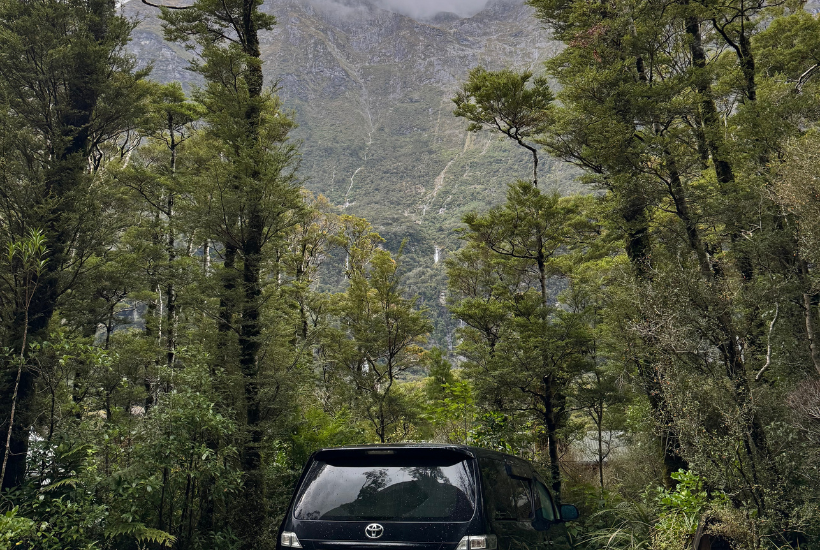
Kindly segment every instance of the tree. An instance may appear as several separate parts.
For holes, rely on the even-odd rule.
[[[396,387],[402,377],[408,370],[421,365],[423,350],[420,346],[431,329],[430,322],[416,304],[417,300],[405,297],[401,282],[400,262],[393,259],[388,251],[370,248],[378,236],[370,231],[368,225],[346,218],[356,239],[346,247],[351,251],[348,269],[350,284],[337,306],[339,327],[329,332],[328,342],[323,346],[326,360],[333,366],[342,384],[350,384],[352,402],[371,426],[379,442],[386,442],[403,418],[415,414]]]
[[[442,349],[434,346],[427,354],[425,358],[428,365],[428,376],[425,389],[429,399],[433,400],[442,396],[445,392],[445,387],[455,383],[456,379],[452,371],[452,367],[450,363],[446,358]]]
[[[527,71],[519,73],[509,69],[493,72],[477,66],[470,71],[468,78],[453,100],[456,106],[453,114],[471,121],[467,131],[477,132],[487,127],[503,134],[531,153],[533,161],[533,185],[537,187],[538,177],[538,154],[536,144],[526,142],[545,132],[551,121],[551,103],[554,98],[545,77],[537,77],[532,79],[532,73]],[[532,80],[532,85],[527,85]]]
[[[205,106],[206,135],[216,154],[204,180],[209,183],[209,225],[215,240],[223,243],[221,331],[235,333],[238,347],[238,366],[242,376],[243,400],[238,408],[243,411],[245,432],[240,455],[247,491],[244,497],[243,529],[248,533],[244,543],[254,548],[254,534],[264,519],[258,502],[264,495],[261,446],[263,437],[260,374],[263,369],[262,315],[265,250],[284,237],[283,231],[297,223],[292,214],[302,206],[294,173],[296,164],[295,147],[286,140],[293,123],[282,111],[278,99],[264,87],[260,46],[260,32],[271,29],[276,19],[261,12],[261,0],[200,0],[185,9],[161,8],[167,38],[201,48],[202,62],[193,66],[205,79],[206,85],[197,99]],[[229,350],[227,338],[223,347]]]
[[[321,195],[312,199],[306,193],[305,200],[307,207],[303,211],[283,250],[281,263],[283,276],[291,279],[290,284],[282,287],[295,302],[299,313],[298,338],[305,343],[318,341],[317,334],[326,317],[326,297],[314,289],[319,270],[331,251],[337,247],[342,226],[342,220],[325,197]]]
[[[142,132],[153,147],[144,144],[138,152],[136,162],[130,163],[131,170],[118,179],[131,190],[144,205],[149,222],[154,224],[151,243],[164,258],[150,276],[148,291],[159,293],[165,316],[155,328],[156,300],[150,300],[146,327],[149,332],[156,331],[160,341],[164,336],[166,361],[169,367],[175,363],[178,327],[178,308],[177,281],[181,279],[178,245],[177,240],[181,234],[187,233],[189,241],[193,241],[198,228],[189,223],[187,228],[181,223],[178,200],[180,196],[191,202],[190,181],[190,167],[180,178],[179,167],[179,157],[184,145],[194,134],[196,124],[204,114],[203,106],[187,100],[180,84],[159,85],[152,96],[147,115],[142,120]],[[189,242],[188,247],[190,256],[193,242]],[[189,211],[194,207],[188,204]],[[161,296],[164,291],[165,299]]]
[[[625,260],[624,254],[615,250],[617,244],[608,239],[613,233],[608,232],[595,238],[596,253],[586,248],[582,253],[570,253],[561,259],[570,282],[568,288],[561,293],[561,301],[568,310],[577,315],[586,332],[585,363],[582,369],[569,385],[568,398],[572,409],[582,413],[592,425],[592,431],[595,435],[598,476],[602,500],[605,494],[604,465],[612,450],[613,432],[622,428],[623,411],[631,396],[625,380],[628,369],[619,359],[621,355],[621,312],[613,303],[619,298],[612,288],[617,285],[618,270]]]
[[[470,444],[469,438],[472,431],[475,412],[475,402],[474,393],[469,381],[457,378],[453,372],[451,364],[445,357],[441,348],[434,348],[427,353],[426,360],[428,364],[428,376],[425,380],[425,391],[427,398],[427,405],[434,429],[434,440],[443,440],[452,443]]]
[[[665,450],[667,473],[684,465],[696,468],[729,494],[744,494],[733,503],[788,531],[789,498],[780,491],[782,480],[799,467],[774,460],[775,442],[786,435],[772,427],[784,413],[778,405],[762,406],[761,395],[770,404],[784,402],[781,391],[763,380],[767,375],[789,386],[808,373],[792,371],[777,361],[775,349],[788,350],[809,359],[814,335],[805,320],[810,268],[801,257],[793,233],[782,230],[794,224],[766,191],[773,181],[772,166],[790,138],[816,125],[814,64],[804,45],[814,40],[803,15],[780,16],[774,4],[732,2],[718,6],[701,2],[665,3],[621,1],[589,9],[585,3],[531,0],[541,20],[550,24],[568,45],[548,66],[560,89],[554,123],[541,142],[552,153],[587,170],[586,181],[605,191],[615,214],[609,219],[622,231],[625,250],[632,265],[632,282],[623,281],[629,302],[619,306],[633,320],[632,337],[624,340],[624,354],[629,357],[654,409]],[[715,418],[732,419],[715,427]]]
[[[28,323],[23,323],[26,313],[17,307],[3,311],[3,344],[17,348],[25,331],[32,342],[42,340],[60,300],[68,300],[70,290],[89,278],[90,260],[118,229],[107,225],[116,217],[101,215],[109,203],[100,185],[102,169],[110,151],[121,149],[140,112],[147,90],[141,81],[147,72],[135,72],[133,59],[124,52],[133,23],[118,15],[114,1],[98,0],[90,2],[0,2],[0,26],[3,30],[0,51],[0,116],[2,120],[0,155],[3,159],[0,181],[3,240],[9,243],[29,233],[31,220],[39,220],[48,246],[47,260],[28,309]],[[30,409],[36,386],[35,374],[25,368],[20,378],[16,413],[19,417],[10,442],[8,472],[2,488],[16,487],[23,482],[30,429],[35,411]],[[9,369],[4,367],[0,387],[0,418],[8,419],[14,383]],[[116,141],[120,147],[108,147]]]
[[[0,482],[4,481],[11,449],[11,439],[14,432],[14,423],[20,382],[27,356],[29,309],[40,278],[45,268],[46,261],[42,259],[47,251],[44,238],[41,232],[33,230],[25,241],[13,242],[9,244],[7,257],[9,270],[12,274],[5,282],[10,288],[16,307],[24,312],[23,331],[19,354],[17,361],[17,372],[11,402],[10,412],[6,434],[2,464],[0,468]]]
[[[581,365],[587,338],[583,325],[576,316],[557,307],[556,278],[563,276],[556,258],[574,242],[575,232],[571,222],[577,214],[578,205],[541,192],[529,181],[509,185],[506,202],[483,215],[472,213],[465,216],[467,247],[448,263],[448,272],[455,297],[451,311],[470,328],[462,332],[463,340],[460,349],[470,360],[466,368],[477,389],[495,410],[528,411],[536,417],[546,439],[554,493],[561,495],[561,477],[559,459],[560,431],[567,421],[567,385]]]

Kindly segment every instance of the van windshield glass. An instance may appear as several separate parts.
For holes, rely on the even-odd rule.
[[[306,477],[294,511],[296,519],[307,520],[354,521],[437,521],[460,522],[471,520],[474,512],[475,492],[474,477],[466,460],[437,464],[429,459],[422,462],[409,460],[364,457],[360,459],[334,463],[315,461]]]

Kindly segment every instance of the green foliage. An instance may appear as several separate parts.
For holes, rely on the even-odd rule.
[[[533,181],[510,183],[504,203],[489,209],[470,192],[440,205],[466,213],[459,234],[464,245],[442,265],[431,265],[420,245],[440,236],[453,249],[455,222],[437,231],[405,220],[382,237],[367,220],[337,213],[330,200],[300,191],[297,145],[288,138],[295,122],[263,80],[259,34],[275,23],[258,2],[200,0],[186,10],[162,10],[168,34],[201,54],[194,68],[206,82],[189,99],[180,85],[148,85],[123,50],[133,26],[107,2],[0,2],[0,231],[7,246],[0,290],[0,407],[6,419],[19,402],[7,455],[14,463],[0,523],[0,545],[41,548],[270,548],[302,464],[318,448],[375,441],[434,440],[475,444],[533,458],[564,501],[576,498],[589,517],[572,528],[588,548],[684,548],[698,528],[747,549],[770,545],[806,546],[818,534],[817,461],[817,259],[817,18],[788,7],[760,4],[662,6],[625,0],[591,8],[583,1],[530,1],[567,46],[549,66],[558,101],[543,78],[524,71],[474,69],[453,101],[472,132],[490,127],[533,153]],[[563,198],[536,187],[539,146],[584,170],[598,194]],[[470,141],[450,167],[463,173],[486,151],[487,178],[504,178],[510,150]],[[445,302],[460,322],[455,359],[439,348],[424,350],[430,332],[448,333]],[[607,433],[629,447],[623,454],[599,446],[592,462],[573,443]],[[410,158],[410,140],[377,155]],[[452,175],[440,171],[425,210]],[[380,184],[362,168],[365,193]],[[427,149],[419,173],[437,164]],[[449,296],[438,293],[449,277]]]
[[[704,490],[702,479],[691,471],[681,470],[672,474],[672,478],[678,483],[674,490],[666,490],[658,488],[656,498],[659,510],[659,516],[653,532],[653,548],[664,549],[676,549],[683,548],[696,531],[705,511],[711,507],[717,507],[727,504],[727,498],[722,492],[711,496]]]
[[[681,467],[698,471],[711,495],[725,493],[739,516],[758,517],[765,533],[785,544],[798,544],[798,514],[815,499],[784,480],[800,474],[815,479],[806,449],[772,442],[795,440],[782,423],[789,414],[782,406],[785,395],[818,372],[816,346],[816,289],[813,264],[811,183],[804,164],[818,119],[814,18],[796,7],[772,3],[711,5],[685,4],[666,11],[658,5],[623,0],[593,10],[583,1],[530,0],[540,19],[551,26],[568,47],[547,64],[556,85],[555,122],[539,141],[548,151],[587,170],[585,181],[601,190],[612,209],[601,220],[620,235],[630,266],[616,266],[605,293],[603,321],[611,335],[600,341],[620,365],[619,371],[646,394],[670,489],[686,481],[670,476]],[[700,519],[690,510],[664,513],[669,538],[656,544],[679,548]],[[802,151],[791,158],[787,151],[798,142]]]
[[[334,310],[340,324],[329,329],[322,349],[329,369],[341,385],[351,387],[347,400],[370,425],[377,439],[383,442],[393,438],[406,439],[412,430],[413,418],[418,416],[414,393],[401,390],[398,385],[401,376],[421,364],[424,351],[421,347],[431,326],[423,310],[418,307],[416,298],[407,298],[402,284],[401,258],[395,259],[385,250],[375,247],[381,237],[371,231],[368,223],[347,218],[347,228],[342,237],[346,241],[345,248],[349,253],[347,271],[350,283],[345,293],[340,296]]]
[[[573,284],[571,275],[575,266],[611,255],[611,248],[587,245],[599,233],[591,207],[595,199],[560,199],[556,194],[542,192],[533,183],[520,181],[508,186],[507,202],[484,214],[472,213],[463,218],[468,229],[462,234],[467,245],[448,260],[448,275],[452,293],[451,311],[467,325],[460,332],[459,352],[467,359],[463,370],[474,385],[481,418],[486,420],[479,436],[493,446],[514,443],[514,447],[535,446],[548,454],[555,491],[560,492],[561,477],[558,465],[559,440],[567,441],[568,405],[571,389],[589,368],[589,358],[595,354],[586,307],[581,304],[580,283],[564,308],[561,289]],[[509,429],[529,434],[529,438],[510,434],[500,435]]]
[[[537,185],[539,160],[536,147],[524,141],[545,132],[552,121],[551,104],[554,98],[545,77],[538,77],[533,80],[533,85],[528,87],[527,83],[532,76],[531,72],[517,73],[508,69],[496,72],[490,72],[480,67],[476,67],[470,73],[467,81],[453,100],[456,105],[454,115],[470,120],[469,131],[477,132],[486,126],[501,133],[531,153],[532,157],[532,184]]]
[[[456,106],[453,115],[465,118],[470,122],[469,131],[476,132],[486,127],[497,130],[515,140],[519,140],[542,134],[546,129],[551,117],[550,107],[553,97],[546,78],[542,77],[533,78],[531,71],[518,73],[508,69],[497,71],[489,71],[480,66],[470,70],[469,76],[459,92],[453,100]]]
[[[430,400],[446,395],[447,386],[456,383],[456,379],[452,370],[452,365],[447,359],[442,349],[438,347],[433,347],[425,356],[428,372],[428,376],[425,389]]]
[[[365,443],[369,441],[363,428],[359,423],[355,421],[354,416],[349,410],[344,409],[333,415],[317,408],[311,408],[304,411],[303,417],[292,437],[292,448],[287,451],[287,459],[297,468],[306,463],[310,455],[321,448]]]
[[[39,227],[46,244],[33,291],[26,300],[16,300],[6,285],[0,290],[0,335],[4,347],[24,348],[24,341],[45,339],[52,318],[60,305],[83,306],[72,298],[94,284],[93,267],[115,240],[122,218],[109,209],[113,201],[107,192],[110,179],[105,169],[133,145],[128,134],[143,109],[148,89],[144,81],[147,71],[135,71],[135,61],[124,52],[133,25],[110,2],[0,2],[0,99],[0,151],[2,175],[0,241],[18,243],[31,236],[32,227]],[[0,418],[11,418],[11,408],[16,408],[8,454],[4,437],[0,445],[9,458],[3,481],[3,488],[19,486],[25,479],[25,466],[30,430],[38,413],[30,407],[36,400],[35,374],[24,367],[17,377],[4,364],[0,376]],[[74,326],[77,330],[88,331],[88,326]]]
[[[470,434],[470,440],[474,445],[507,453],[514,452],[521,442],[517,440],[515,427],[516,423],[512,422],[510,417],[500,412],[488,411],[480,415],[477,420],[472,432]]]
[[[440,348],[434,348],[427,353],[428,371],[428,376],[425,380],[425,387],[427,414],[431,421],[434,432],[434,439],[453,443],[476,444],[470,439],[474,434],[474,419],[476,412],[474,391],[469,381],[457,378]]]
[[[270,30],[276,23],[275,18],[260,11],[261,0],[255,0],[247,6],[240,2],[223,2],[212,0],[200,0],[188,10],[175,10],[164,8],[162,14],[166,36],[169,41],[190,44],[212,45],[223,40],[228,42],[245,44],[256,39],[255,34],[261,30]],[[240,25],[243,14],[250,15],[247,27]],[[232,33],[236,33],[236,38],[228,38]]]
[[[657,499],[663,511],[671,513],[680,513],[689,516],[696,516],[702,512],[710,499],[703,487],[703,480],[691,471],[680,470],[671,475],[677,484],[674,490],[658,489]]]
[[[85,549],[99,548],[105,538],[105,530],[110,516],[107,506],[94,497],[100,478],[93,460],[96,450],[93,445],[72,445],[71,441],[49,448],[53,463],[54,478],[48,486],[39,487],[33,482],[7,494],[7,498],[18,505],[19,515],[30,519],[34,526],[25,542],[38,549]]]
[[[655,519],[654,510],[644,502],[628,500],[623,500],[619,502],[607,502],[607,508],[594,514],[591,519],[603,522],[605,526],[591,529],[589,533],[581,538],[582,543],[587,544],[589,548],[600,548],[616,550],[638,550],[646,548],[653,548],[651,538],[652,530]]]
[[[0,515],[0,550],[11,550],[23,544],[31,538],[36,529],[35,522],[29,519],[18,516],[19,507],[16,507]]]
[[[105,519],[106,513],[104,507],[93,503],[90,495],[84,496],[78,493],[73,496],[64,495],[54,498],[44,495],[37,496],[35,501],[30,506],[30,515],[36,518],[35,522],[38,526],[31,542],[36,548],[51,549],[88,549],[97,548],[99,543],[104,538],[100,530],[100,522]]]
[[[605,492],[601,501],[601,493],[589,488],[585,501],[596,501],[588,517],[582,520],[585,531],[580,537],[582,544],[588,548],[629,549],[649,548],[656,549],[682,549],[689,546],[700,522],[712,512],[728,506],[728,500],[723,493],[708,494],[704,488],[702,478],[690,471],[681,470],[672,474],[678,485],[672,490],[659,487],[649,487],[636,499],[625,499],[616,493]]]
[[[115,538],[123,536],[135,540],[140,543],[153,543],[161,547],[173,547],[176,540],[173,536],[163,531],[157,529],[149,528],[140,523],[130,523],[116,526],[107,530],[106,535],[109,538]]]
[[[15,260],[19,260],[19,270],[24,278],[22,286],[27,289],[34,280],[43,273],[47,261],[44,257],[47,251],[44,234],[41,230],[35,229],[31,229],[26,239],[22,240],[13,241],[8,244],[8,248],[7,257],[9,265],[14,266]]]

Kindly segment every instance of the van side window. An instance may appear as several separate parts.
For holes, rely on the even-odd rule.
[[[480,457],[479,461],[484,492],[488,507],[488,512],[493,520],[527,520],[532,518],[532,506],[530,494],[530,483],[526,480],[509,477],[505,462]]]
[[[535,487],[534,495],[535,499],[535,509],[536,519],[555,521],[555,513],[550,493],[544,484],[537,480],[534,481]]]
[[[511,479],[513,486],[513,493],[516,506],[517,515],[517,519],[522,520],[527,520],[532,519],[533,515],[532,512],[533,508],[530,496],[530,482],[522,479]]]
[[[507,474],[504,462],[486,458],[480,458],[479,462],[481,473],[482,485],[489,514],[492,520],[517,520],[517,513],[512,494],[511,479]]]

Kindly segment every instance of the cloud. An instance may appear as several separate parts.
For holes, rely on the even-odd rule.
[[[489,0],[377,0],[377,4],[386,9],[400,13],[418,19],[423,19],[431,17],[436,14],[442,12],[452,12],[464,17],[469,17],[481,11],[486,5]]]
[[[446,12],[454,13],[461,17],[471,17],[486,7],[490,0],[303,0],[315,6],[320,6],[350,16],[359,10],[375,7],[389,11],[399,13],[418,20],[428,19],[439,13]]]

